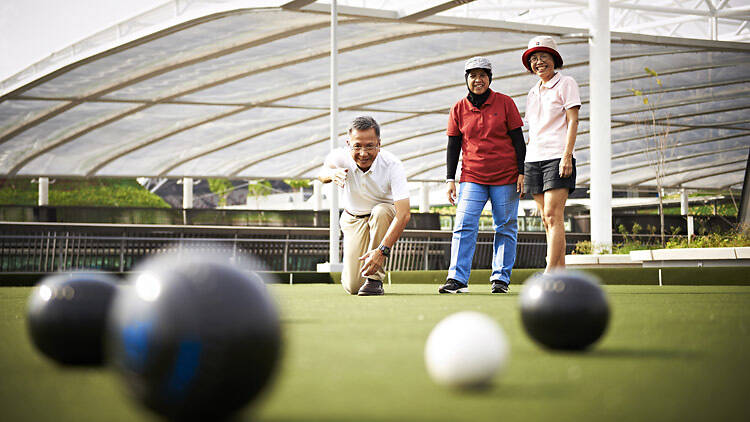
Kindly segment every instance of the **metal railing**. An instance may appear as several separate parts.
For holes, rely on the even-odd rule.
[[[295,228],[188,226],[48,223],[16,223],[0,222],[0,272],[51,272],[86,269],[119,272],[129,271],[147,256],[183,249],[229,254],[238,262],[252,263],[259,261],[264,269],[275,271],[316,271],[316,264],[328,261],[329,241],[328,230],[317,228]],[[446,270],[449,264],[451,232],[432,230],[406,230],[393,249],[386,269],[390,271],[417,270]],[[546,245],[543,233],[519,233],[516,268],[539,268],[545,265]],[[493,233],[483,231],[478,235],[473,268],[491,268]],[[568,234],[568,251],[573,249],[576,241],[586,239],[588,235],[572,235]]]

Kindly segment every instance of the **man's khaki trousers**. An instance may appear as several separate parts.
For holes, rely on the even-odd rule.
[[[378,204],[373,208],[369,217],[354,217],[344,210],[340,219],[340,226],[344,235],[343,248],[343,266],[341,282],[345,290],[349,293],[355,295],[366,280],[361,274],[362,262],[358,259],[367,252],[378,247],[385,236],[395,216],[395,206],[391,204]],[[377,272],[368,278],[384,281],[385,270],[381,267]]]

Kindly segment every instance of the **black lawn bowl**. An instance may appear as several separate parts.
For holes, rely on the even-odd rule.
[[[40,352],[59,363],[65,365],[97,366],[104,363],[104,344],[108,312],[117,292],[116,278],[102,273],[62,273],[46,277],[34,288],[28,302],[27,315],[27,325],[32,342]]]
[[[262,279],[255,273],[244,271],[218,259],[184,255],[181,260],[173,257],[163,257],[152,260],[134,274],[113,305],[109,329],[109,349],[113,365],[121,374],[132,395],[148,408],[170,419],[183,420],[216,420],[228,417],[247,404],[261,392],[271,379],[280,357],[281,347],[281,331],[278,313]]]
[[[607,298],[603,290],[595,279],[583,273],[577,272],[562,271],[534,276],[525,282],[520,297],[521,317],[524,328],[530,337],[547,348],[559,350],[585,350],[600,338],[608,326],[610,311]]]

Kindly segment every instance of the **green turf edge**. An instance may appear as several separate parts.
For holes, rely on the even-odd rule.
[[[750,285],[750,272],[747,267],[703,267],[699,268],[666,268],[662,270],[662,285]],[[591,268],[579,270],[596,276],[605,285],[658,285],[658,268]],[[277,283],[290,283],[290,277],[293,284],[326,283],[340,283],[341,273],[295,272],[265,272]],[[447,276],[447,270],[435,270],[431,271],[394,271],[389,273],[391,283],[404,284],[443,284]],[[33,286],[48,273],[0,273],[0,286]],[[511,285],[520,285],[527,278],[542,269],[516,269],[512,271]],[[490,269],[478,269],[471,272],[470,283],[476,285],[489,284]],[[125,277],[128,273],[110,273],[119,277]],[[385,283],[390,281],[387,276]]]
[[[662,285],[750,285],[750,272],[747,267],[704,267],[700,268],[668,268],[662,269]],[[583,270],[575,270],[592,274],[599,278],[602,283],[608,285],[658,285],[658,268],[592,268]],[[447,271],[396,271],[390,273],[391,283],[408,284],[442,284],[447,276]],[[519,285],[531,275],[543,271],[540,269],[516,269],[512,271],[511,284]],[[485,269],[471,271],[470,284],[488,284],[491,270]],[[331,274],[336,282],[340,282],[340,274]]]
[[[339,272],[335,281],[331,273],[320,273],[311,271],[295,272],[290,272],[273,271],[269,272],[262,272],[268,276],[269,282],[280,283],[290,283],[290,277],[293,284],[323,283],[331,284],[340,280],[340,274]],[[50,274],[45,272],[10,272],[4,273],[0,272],[0,287],[26,287],[35,285],[42,278]],[[123,279],[127,278],[130,274],[129,272],[99,272],[114,276]],[[79,271],[89,271],[84,269]]]

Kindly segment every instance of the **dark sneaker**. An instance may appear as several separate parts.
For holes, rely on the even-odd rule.
[[[468,293],[469,291],[468,286],[461,283],[457,281],[452,279],[448,279],[444,285],[439,288],[439,293]]]
[[[382,281],[371,279],[368,278],[364,284],[361,287],[358,292],[358,296],[369,296],[384,295],[384,293]]]
[[[497,281],[492,283],[491,293],[509,293],[509,285],[502,282]]]

